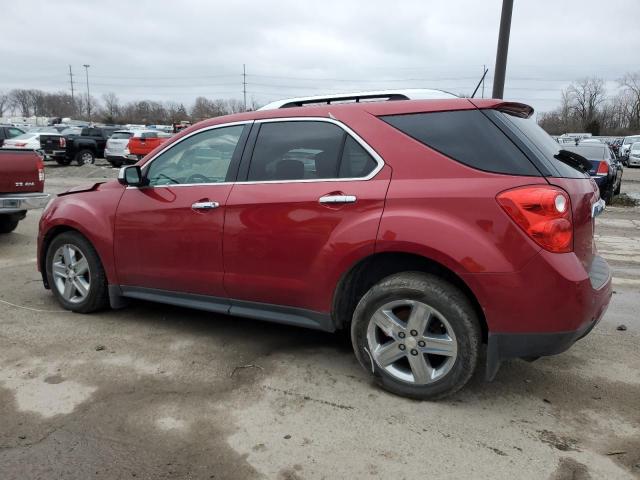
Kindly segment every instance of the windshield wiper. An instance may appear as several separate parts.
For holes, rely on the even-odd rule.
[[[584,157],[574,152],[567,150],[561,149],[553,156],[558,160],[574,168],[589,173],[592,167],[591,162]]]

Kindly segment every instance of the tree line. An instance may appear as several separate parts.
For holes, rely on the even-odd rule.
[[[553,111],[540,114],[537,121],[549,134],[559,134],[571,132],[586,132],[595,135],[624,135],[640,133],[640,72],[625,74],[618,82],[618,90],[614,96],[609,97],[603,80],[596,77],[585,78],[574,82],[561,91],[561,105]]]
[[[187,107],[181,102],[143,100],[122,102],[113,91],[102,95],[101,100],[83,95],[73,97],[64,91],[48,92],[36,89],[14,89],[7,92],[0,92],[0,118],[9,115],[27,117],[33,116],[70,118],[88,121],[90,111],[92,121],[113,124],[170,124],[184,120],[195,121],[222,115],[244,111],[244,103],[237,99],[210,99],[203,97],[197,97],[193,105]],[[254,110],[260,106],[252,99],[247,110]]]

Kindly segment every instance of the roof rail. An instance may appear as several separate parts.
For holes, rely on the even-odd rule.
[[[259,110],[266,110],[297,107],[326,104],[354,102],[358,103],[362,101],[384,101],[403,100],[426,99],[442,99],[457,98],[457,96],[446,91],[429,89],[403,89],[401,90],[390,90],[370,91],[334,94],[317,96],[293,98],[275,101],[260,108]]]

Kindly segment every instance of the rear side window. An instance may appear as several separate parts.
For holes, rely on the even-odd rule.
[[[340,127],[332,123],[313,121],[264,122],[260,127],[249,168],[248,181],[307,180],[345,178],[360,178],[368,176],[377,167],[377,163],[363,147]]]
[[[508,137],[479,110],[464,110],[387,116],[379,117],[384,121],[418,141],[465,165],[478,169],[491,172],[515,175],[540,176],[540,173],[524,154],[510,141]]]

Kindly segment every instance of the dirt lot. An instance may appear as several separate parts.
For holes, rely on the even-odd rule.
[[[484,383],[481,371],[466,389],[451,399],[435,403],[411,401],[393,396],[373,387],[344,342],[328,334],[140,302],[122,310],[85,316],[62,311],[49,292],[44,290],[35,267],[35,240],[39,213],[30,213],[13,234],[0,237],[0,479],[177,478],[253,479],[426,478],[615,479],[640,478],[640,208],[608,208],[597,227],[599,249],[614,267],[616,292],[606,317],[589,336],[564,354],[530,363],[519,361],[504,363],[494,383]],[[113,178],[117,172],[99,161],[97,166],[48,167],[47,189],[54,193],[95,178]],[[625,169],[623,190],[640,196],[640,169]]]

